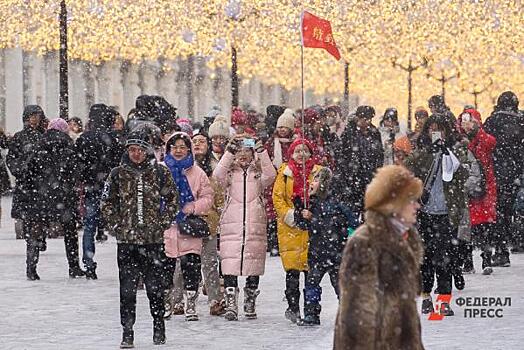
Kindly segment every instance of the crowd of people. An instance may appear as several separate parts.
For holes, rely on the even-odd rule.
[[[396,108],[387,108],[377,128],[371,121],[377,116],[374,107],[362,105],[346,117],[338,106],[312,106],[301,111],[275,105],[268,106],[265,116],[253,110],[234,107],[229,119],[215,107],[200,124],[177,116],[176,109],[160,96],[139,96],[125,119],[115,108],[101,103],[91,106],[84,130],[81,118],[48,120],[39,105],[26,106],[23,113],[23,129],[10,138],[0,132],[0,147],[8,148],[6,163],[15,181],[11,216],[18,221],[27,244],[26,276],[30,280],[40,280],[37,268],[40,252],[46,251],[46,238],[53,231],[63,234],[70,277],[96,280],[95,241],[106,241],[107,233],[116,237],[120,287],[120,316],[123,329],[122,348],[133,348],[137,288],[145,285],[153,322],[153,343],[165,344],[165,319],[183,314],[187,321],[198,321],[197,302],[200,291],[207,295],[211,314],[233,322],[239,319],[239,277],[245,277],[243,312],[247,319],[257,318],[256,307],[260,278],[264,275],[266,256],[280,256],[285,274],[286,319],[301,326],[320,325],[322,279],[327,273],[340,303],[335,334],[335,348],[341,348],[373,338],[379,343],[400,345],[408,338],[414,344],[420,341],[398,335],[398,328],[412,335],[421,324],[398,324],[416,310],[415,296],[422,295],[422,313],[434,312],[431,293],[448,294],[465,288],[464,273],[474,273],[473,248],[481,249],[482,275],[492,274],[494,267],[510,267],[510,253],[524,252],[524,115],[518,108],[518,97],[510,91],[501,93],[493,112],[483,124],[479,111],[467,105],[455,117],[441,95],[432,96],[428,102],[429,111],[420,106],[415,112],[416,130],[402,133]],[[10,187],[5,165],[0,172],[0,191]],[[439,312],[446,316],[454,315],[451,305],[443,303]],[[384,329],[378,333],[370,315],[383,320]],[[82,225],[82,269],[80,265],[78,231]],[[370,294],[378,284],[383,300]],[[390,315],[400,315],[395,307],[403,308],[402,320]],[[300,290],[300,276],[304,277],[304,291]]]

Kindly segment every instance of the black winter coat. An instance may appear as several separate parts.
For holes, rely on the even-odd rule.
[[[498,186],[510,185],[514,186],[524,170],[524,116],[517,112],[505,111],[494,111],[491,116],[485,121],[484,126],[485,131],[494,136],[497,140],[497,144],[493,154],[495,174]]]
[[[84,132],[76,141],[76,146],[78,159],[80,170],[80,175],[79,179],[84,185],[86,191],[101,194],[106,179],[112,168],[118,166],[120,162],[121,152],[120,147],[117,140],[112,132],[99,129]]]
[[[384,152],[382,143],[380,133],[376,127],[372,126],[366,136],[357,130],[356,120],[351,120],[341,137],[340,142],[335,153],[336,157],[335,181],[336,187],[335,188],[337,195],[341,201],[355,212],[363,212],[363,203],[366,186],[370,183],[376,170],[383,165],[384,157]]]
[[[8,152],[6,159],[6,163],[11,173],[16,178],[11,214],[12,218],[17,219],[22,219],[23,217],[24,208],[30,200],[26,195],[24,188],[30,176],[28,172],[29,159],[42,137],[41,133],[35,129],[25,126],[23,130],[15,134],[9,143]]]
[[[28,169],[28,177],[24,189],[29,200],[25,208],[25,213],[33,220],[47,222],[52,221],[66,223],[77,220],[78,216],[78,197],[76,189],[76,182],[78,169],[73,141],[67,134],[57,130],[46,130],[29,160]]]
[[[312,195],[310,199],[310,210],[312,214],[312,218],[309,229],[308,265],[312,266],[317,264],[321,264],[325,266],[339,266],[342,259],[342,254],[348,235],[348,227],[356,228],[358,224],[353,214],[344,206],[337,201],[334,196],[329,195],[324,200]]]

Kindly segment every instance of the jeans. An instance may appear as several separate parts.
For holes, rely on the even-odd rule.
[[[325,274],[329,275],[331,283],[338,298],[339,296],[338,276],[339,274],[339,265],[328,264],[320,262],[314,263],[310,261],[309,263],[309,271],[306,278],[305,283],[305,289],[318,288]]]
[[[96,264],[93,259],[95,252],[95,237],[97,229],[100,225],[101,221],[100,204],[100,199],[101,195],[97,192],[86,192],[85,197],[85,201],[86,211],[84,223],[84,232],[82,241],[83,249],[83,255],[82,260],[87,270],[88,269],[92,269],[96,267]]]

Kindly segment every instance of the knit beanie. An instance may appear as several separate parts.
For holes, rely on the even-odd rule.
[[[67,134],[68,132],[69,134],[69,126],[67,122],[64,119],[60,118],[55,118],[50,121],[48,126],[47,129],[48,130],[57,130]]]
[[[224,116],[220,115],[216,117],[214,122],[210,125],[208,132],[209,137],[212,138],[216,136],[224,136],[225,138],[229,138],[230,134],[229,128],[229,124]]]
[[[378,212],[386,216],[390,216],[394,213],[399,213],[410,201],[419,199],[422,193],[423,186],[422,181],[414,176],[409,170],[402,166],[396,165],[389,165],[378,169],[374,178],[368,186],[365,195],[365,209]]]
[[[295,119],[294,115],[293,110],[289,109],[286,109],[283,113],[278,119],[277,124],[277,128],[281,127],[285,127],[289,129],[293,130],[295,126]]]

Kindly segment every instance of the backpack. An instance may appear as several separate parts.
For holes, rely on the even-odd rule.
[[[477,159],[473,152],[468,150],[468,160],[470,163],[469,176],[465,184],[465,186],[469,199],[479,199],[485,196],[486,192],[486,176],[485,171],[479,159]]]

